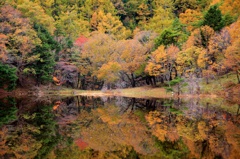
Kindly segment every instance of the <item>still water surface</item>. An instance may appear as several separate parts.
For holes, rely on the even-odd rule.
[[[141,99],[117,97],[103,97],[99,98],[78,96],[78,97],[61,98],[57,97],[42,99],[31,98],[17,99],[11,97],[0,99],[0,159],[19,158],[24,158],[28,159],[33,158],[47,158],[51,159],[58,158],[62,159],[117,158],[135,159],[140,158],[148,159],[155,158],[165,159],[172,158],[200,158],[213,159],[217,158],[232,159],[240,159],[240,114],[239,105],[219,99]]]

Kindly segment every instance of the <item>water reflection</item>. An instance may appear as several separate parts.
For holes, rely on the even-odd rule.
[[[222,100],[184,99],[143,99],[116,97],[115,98],[107,97],[98,98],[77,96],[79,97],[75,97],[62,99],[57,97],[50,99],[43,99],[37,100],[33,98],[23,99],[5,98],[0,100],[0,157],[5,158],[78,158],[189,158],[239,158],[240,154],[239,150],[240,146],[240,126],[239,105]]]

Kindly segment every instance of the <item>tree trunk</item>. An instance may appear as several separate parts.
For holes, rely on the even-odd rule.
[[[131,73],[131,79],[132,87],[136,87],[136,85],[133,73]]]
[[[153,77],[153,83],[155,87],[156,85],[156,79],[154,75]]]
[[[77,88],[78,90],[81,86],[81,76],[79,72],[78,74],[78,79],[77,84]]]
[[[164,82],[164,78],[163,75],[161,75],[160,80],[160,81],[163,85]]]

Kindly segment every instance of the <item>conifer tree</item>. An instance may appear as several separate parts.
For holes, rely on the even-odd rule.
[[[222,29],[224,26],[223,24],[221,11],[219,9],[217,5],[213,5],[215,6],[211,6],[209,10],[207,12],[204,17],[203,25],[207,25],[214,29],[214,31],[218,31]]]

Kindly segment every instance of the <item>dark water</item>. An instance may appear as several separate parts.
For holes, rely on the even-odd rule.
[[[31,98],[21,99],[16,99],[9,97],[0,100],[0,158],[6,159],[13,158],[24,158],[28,159],[33,158],[46,158],[77,159],[100,158],[111,158],[115,159],[120,158],[133,159],[142,158],[146,159],[153,158],[167,159],[168,158],[198,158],[215,159],[219,158],[230,159],[240,159],[240,114],[239,105],[219,99],[210,100],[206,99],[144,99],[124,98],[120,97],[114,98],[104,98],[82,97],[75,97],[62,99],[57,97],[42,99]]]

